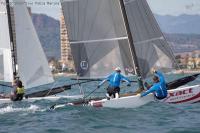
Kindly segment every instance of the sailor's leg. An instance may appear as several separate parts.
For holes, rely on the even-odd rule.
[[[117,87],[115,89],[115,98],[119,98],[119,95],[120,89],[121,88]]]
[[[115,97],[115,92],[113,90],[112,95],[114,99]]]
[[[21,101],[23,99],[23,95],[25,94],[19,94],[18,99],[18,101]]]
[[[111,96],[110,89],[112,88],[108,87],[107,90],[106,96],[107,100],[110,100]]]
[[[15,101],[19,101],[19,97],[20,98],[19,94],[17,94]]]
[[[115,97],[116,99],[119,98],[119,93],[115,93]]]
[[[106,93],[106,96],[107,100],[110,100],[110,96],[109,93]]]
[[[115,93],[114,92],[114,87],[110,86],[109,86],[107,90],[107,92],[109,96],[110,97],[106,99],[108,99],[112,98],[112,95],[113,97]]]
[[[16,95],[11,95],[10,98],[11,101],[17,101],[18,100]]]

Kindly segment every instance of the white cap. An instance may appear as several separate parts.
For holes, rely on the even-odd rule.
[[[115,70],[116,71],[121,71],[121,68],[120,67],[116,67]]]

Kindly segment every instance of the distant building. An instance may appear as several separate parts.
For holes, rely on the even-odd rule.
[[[63,12],[61,10],[60,24],[60,28],[61,44],[61,58],[62,66],[67,68],[69,69],[73,69],[74,71],[74,63],[73,58],[71,52],[70,44],[69,43],[67,30],[64,18]]]
[[[196,58],[200,58],[200,50],[196,50],[192,52],[192,57]]]
[[[200,51],[198,50],[196,50],[192,52],[179,53],[176,57],[177,57],[176,59],[178,60],[179,64],[182,68],[193,69],[200,69]]]
[[[193,63],[194,69],[199,69],[200,67],[200,50],[196,50],[192,52],[191,62]]]

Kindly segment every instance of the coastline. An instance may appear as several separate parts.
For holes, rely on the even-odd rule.
[[[177,70],[172,73],[179,74],[183,74],[181,73],[186,74],[191,74],[200,73],[200,69],[190,69],[192,70],[186,69],[180,69],[182,70]]]
[[[191,74],[200,73],[200,69],[190,69],[192,70],[186,69],[182,69],[180,70],[176,70],[171,73],[178,74]],[[74,78],[78,75],[76,73],[55,73],[54,72],[53,77],[72,77]]]
[[[55,73],[54,72],[53,77],[75,77],[76,75],[76,73]]]

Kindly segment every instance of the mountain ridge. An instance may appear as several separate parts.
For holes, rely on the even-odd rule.
[[[178,16],[164,15],[159,15],[155,14],[155,17],[161,28],[163,32],[168,33],[176,33],[193,34],[200,34],[200,23],[199,25],[200,19],[200,15],[191,15],[183,14]]]
[[[44,14],[34,14],[36,13],[32,14],[32,20],[41,43],[45,53],[48,59],[49,60],[53,58],[58,59],[60,59],[61,52],[60,49],[61,49],[60,44],[60,22],[57,20]]]
[[[200,15],[188,15],[184,14],[179,16],[175,16],[165,15],[163,16],[155,14],[155,17],[162,31],[165,35],[167,39],[173,47],[174,52],[177,53],[191,51],[196,49],[200,49]],[[48,59],[49,60],[53,58],[58,59],[56,60],[60,59],[61,52],[60,39],[60,24],[59,20],[57,20],[44,14],[35,14],[35,12],[32,16],[33,21],[35,28],[37,32],[43,48]]]

